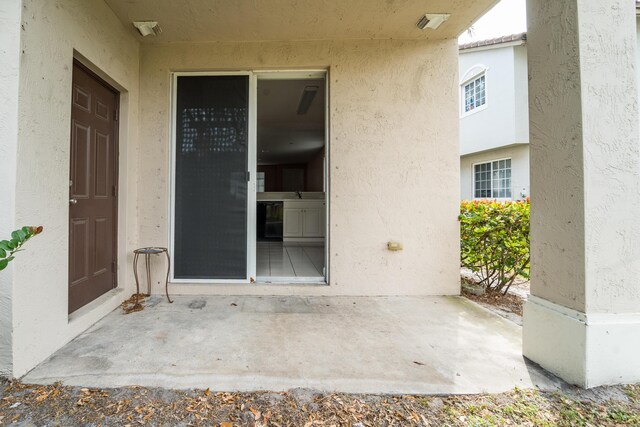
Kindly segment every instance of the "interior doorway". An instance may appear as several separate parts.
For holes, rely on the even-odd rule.
[[[316,75],[288,73],[284,74],[270,73],[257,76],[257,116],[256,249],[256,273],[258,282],[326,282],[325,253],[326,251],[326,82],[324,72]]]

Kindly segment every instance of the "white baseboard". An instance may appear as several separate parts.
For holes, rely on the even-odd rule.
[[[525,304],[523,323],[523,355],[570,383],[586,388],[596,387],[602,385],[624,384],[640,382],[640,313],[603,313],[585,314],[559,305],[538,297],[531,295]]]

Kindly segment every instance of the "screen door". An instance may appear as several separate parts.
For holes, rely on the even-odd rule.
[[[248,165],[249,147],[249,75],[181,75],[176,77],[175,143],[174,232],[174,278],[179,279],[229,280],[247,280],[248,205],[249,171]]]

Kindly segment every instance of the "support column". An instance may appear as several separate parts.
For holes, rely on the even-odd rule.
[[[0,240],[8,239],[15,224],[16,163],[18,134],[18,97],[20,54],[21,8],[23,2],[19,0],[1,0],[0,5],[0,185]],[[0,375],[11,376],[13,356],[12,335],[12,304],[13,274],[11,265],[0,273]]]
[[[640,382],[640,164],[636,64],[636,25],[635,2],[628,0],[528,0],[528,38],[532,214],[531,219],[531,295],[524,309],[523,350],[525,356],[571,383],[587,388],[605,384]]]

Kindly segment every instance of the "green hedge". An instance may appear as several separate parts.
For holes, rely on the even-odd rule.
[[[481,201],[462,201],[459,218],[461,235],[461,265],[470,269],[479,276],[481,285],[487,290],[506,293],[517,277],[529,278],[530,246],[530,201],[499,202],[494,200]]]

